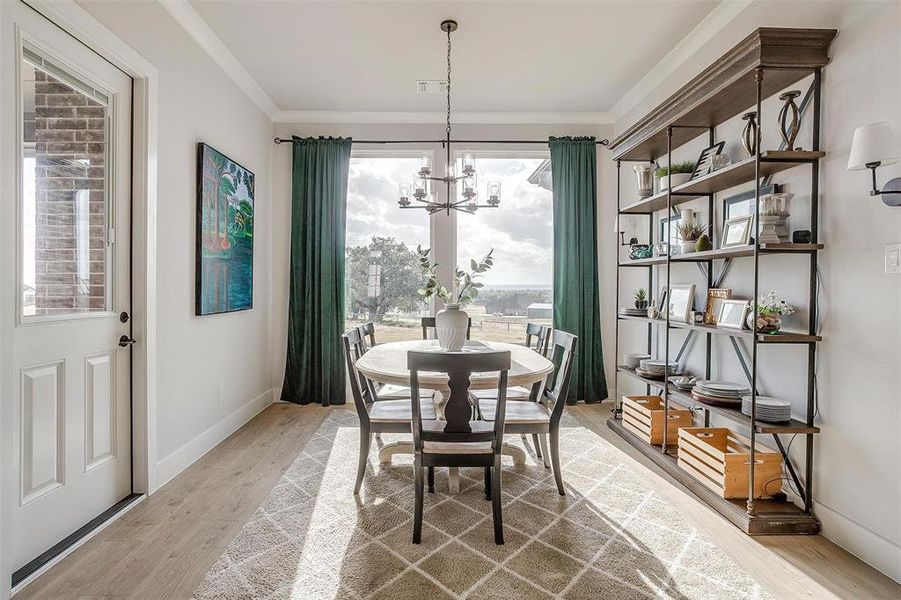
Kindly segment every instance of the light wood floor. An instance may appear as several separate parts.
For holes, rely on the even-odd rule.
[[[189,598],[201,579],[290,464],[329,411],[350,409],[274,404],[153,495],[149,497],[19,593],[15,598]],[[624,451],[631,459],[644,466],[654,485],[699,528],[777,598],[828,598],[869,599],[901,597],[901,586],[820,536],[749,538],[683,490],[605,427],[610,407],[606,404],[574,407],[571,411],[587,426]]]

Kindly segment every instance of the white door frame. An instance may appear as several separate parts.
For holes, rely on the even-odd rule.
[[[151,494],[158,488],[156,436],[157,425],[156,382],[157,360],[156,338],[157,322],[156,298],[158,98],[158,71],[155,67],[72,0],[21,0],[133,78],[132,203],[132,295],[133,331],[138,343],[132,349],[132,468],[135,493]],[[11,435],[4,435],[14,425],[10,405],[14,398],[16,377],[13,371],[11,338],[17,307],[15,285],[6,285],[15,281],[16,266],[11,259],[0,261],[0,281],[5,289],[0,295],[0,395],[4,400],[0,406],[0,486],[0,599],[9,598],[12,569],[9,547],[12,507],[16,501],[16,477],[12,456]],[[16,122],[0,122],[0,181],[16,182]],[[16,257],[13,246],[16,242],[14,232],[15,223],[9,223],[5,244],[0,255]],[[4,196],[9,187],[0,190],[3,205],[14,201]],[[0,47],[5,47],[10,41],[0,38]]]

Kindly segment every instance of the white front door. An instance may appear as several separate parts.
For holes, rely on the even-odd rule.
[[[0,84],[6,107],[15,107],[15,115],[3,114],[17,122],[18,182],[3,182],[3,193],[15,193],[17,227],[17,304],[13,342],[15,387],[14,408],[15,466],[18,478],[12,517],[12,570],[19,570],[131,494],[131,454],[130,345],[118,345],[130,338],[131,79],[19,0],[4,4],[3,51],[15,51],[16,70],[4,70],[15,78]]]

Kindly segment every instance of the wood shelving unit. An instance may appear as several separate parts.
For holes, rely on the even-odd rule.
[[[793,483],[803,504],[802,508],[789,501],[782,492],[767,500],[724,500],[677,465],[675,440],[665,439],[658,448],[624,429],[620,417],[608,420],[609,427],[716,510],[749,534],[815,534],[820,528],[812,507],[813,461],[813,439],[820,431],[813,421],[816,413],[815,370],[817,345],[822,339],[817,331],[816,278],[818,254],[824,247],[818,240],[820,160],[826,155],[819,147],[821,69],[829,62],[828,48],[837,31],[821,29],[761,28],[754,32],[609,144],[617,165],[617,206],[619,215],[646,215],[651,244],[657,213],[672,214],[675,206],[700,199],[707,199],[708,230],[713,230],[717,193],[748,183],[758,192],[754,217],[759,217],[759,195],[766,178],[802,166],[810,173],[810,216],[811,243],[753,244],[681,255],[617,261],[617,305],[620,291],[619,268],[646,268],[649,291],[670,286],[673,265],[697,263],[706,276],[706,287],[718,287],[723,284],[714,280],[714,264],[747,258],[753,262],[753,298],[760,296],[759,277],[762,256],[798,255],[807,259],[809,299],[807,331],[766,335],[744,330],[672,321],[668,314],[662,319],[616,315],[616,357],[620,352],[620,323],[633,322],[647,327],[647,353],[654,355],[653,332],[664,347],[658,358],[678,361],[691,347],[687,340],[698,334],[706,340],[706,380],[712,377],[712,347],[715,340],[729,340],[746,374],[752,394],[752,416],[742,414],[740,407],[708,404],[666,382],[640,376],[633,370],[619,365],[616,371],[617,400],[620,375],[644,384],[649,396],[654,388],[663,393],[665,420],[671,403],[698,412],[707,427],[713,414],[745,427],[750,433],[749,488],[753,488],[756,449],[760,435],[771,435],[784,460],[788,480]],[[811,109],[804,118],[813,123],[808,149],[770,149],[775,144],[758,133],[757,154],[647,198],[623,202],[620,183],[622,162],[651,162],[671,166],[673,150],[707,133],[709,145],[716,143],[716,126],[756,106],[759,123],[766,122],[761,111],[761,101],[812,75],[812,83],[803,104]],[[807,404],[805,417],[782,423],[768,423],[756,419],[758,387],[758,352],[771,345],[789,345],[807,353]],[[779,435],[802,435],[805,443],[803,478],[795,467]],[[671,353],[671,331],[679,329],[687,330],[686,340],[675,356]],[[750,360],[743,358],[749,346]]]
[[[676,329],[688,329],[714,335],[720,335],[748,339],[755,337],[751,330],[721,327],[710,325],[687,323],[676,321],[669,321],[669,327]],[[796,344],[813,343],[822,341],[822,336],[788,332],[780,332],[776,334],[757,334],[758,343],[765,344]],[[651,319],[646,317],[618,315],[619,320],[635,321],[653,324],[666,324],[665,319]]]
[[[754,257],[754,245],[746,245],[712,250],[681,255],[676,255],[669,258],[672,262],[706,262],[716,260],[746,257]],[[768,243],[763,243],[758,246],[760,254],[773,254],[788,253],[799,254],[817,251],[824,248],[824,244]],[[635,267],[666,264],[667,256],[657,256],[645,259],[638,259],[620,263],[619,267]]]
[[[751,157],[680,185],[674,187],[671,194],[673,196],[672,205],[674,206],[753,181],[755,176],[755,158]],[[761,153],[761,176],[766,177],[803,164],[810,164],[825,156],[823,151],[766,151]],[[665,191],[622,207],[621,214],[648,214],[667,208],[668,195]]]

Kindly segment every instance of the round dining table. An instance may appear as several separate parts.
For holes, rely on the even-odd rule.
[[[358,371],[371,380],[379,383],[406,386],[410,386],[410,375],[407,365],[407,354],[409,350],[456,354],[441,349],[437,340],[415,340],[377,344],[370,349],[355,363]],[[527,388],[545,380],[554,370],[553,362],[526,346],[501,342],[467,340],[461,353],[474,353],[500,351],[511,351],[511,367],[508,373],[508,387],[519,386]],[[443,421],[445,404],[449,395],[447,374],[435,372],[419,372],[420,389],[435,390],[434,400],[438,419]],[[414,452],[412,440],[387,444],[379,450],[379,459],[382,464],[389,464],[394,454],[410,454]],[[470,378],[470,391],[497,388],[498,376],[496,372],[473,372]],[[521,448],[505,444],[501,453],[511,456],[516,464],[525,464],[525,454]],[[457,493],[459,489],[458,468],[449,468],[449,485],[451,493]]]

